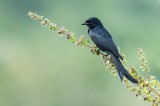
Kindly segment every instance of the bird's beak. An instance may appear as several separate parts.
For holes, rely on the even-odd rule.
[[[83,25],[88,25],[88,23],[84,22],[86,23],[80,24]]]

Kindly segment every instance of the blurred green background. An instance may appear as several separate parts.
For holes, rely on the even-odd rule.
[[[55,32],[43,27],[28,17],[27,15],[29,11],[35,12],[50,19],[59,26],[63,26],[76,33],[77,38],[83,34],[89,39],[87,32],[87,28],[80,25],[87,19],[94,16],[100,18],[104,25],[112,35],[116,43],[126,55],[128,62],[128,66],[132,65],[139,69],[139,64],[136,53],[138,48],[143,48],[146,54],[149,64],[151,70],[150,74],[155,75],[159,80],[160,70],[160,46],[160,1],[158,0],[77,0],[4,0],[0,0],[0,79],[0,106],[150,106],[149,103],[135,97],[135,94],[127,90],[122,84],[118,76],[114,77],[105,67],[102,60],[89,52],[88,48],[79,47],[72,44],[62,37],[57,36]]]

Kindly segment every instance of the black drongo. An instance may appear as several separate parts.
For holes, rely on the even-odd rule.
[[[123,80],[124,75],[128,80],[129,80],[134,83],[138,83],[138,81],[130,75],[126,69],[125,69],[120,60],[120,59],[123,60],[122,56],[119,53],[117,47],[114,42],[111,35],[110,34],[104,27],[98,18],[92,17],[85,21],[86,22],[81,25],[87,25],[89,27],[88,32],[88,33],[93,41],[100,50],[105,52],[110,55],[112,60],[113,60],[114,65],[115,65],[121,80]]]

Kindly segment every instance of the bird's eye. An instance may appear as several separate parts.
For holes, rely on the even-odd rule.
[[[91,21],[88,20],[85,22],[89,23]]]

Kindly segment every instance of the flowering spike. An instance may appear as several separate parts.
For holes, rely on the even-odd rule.
[[[57,25],[52,23],[51,24],[50,22],[49,27],[51,30],[55,30],[56,32],[57,28]]]
[[[69,31],[63,27],[62,27],[56,32],[61,36],[66,32]]]
[[[158,106],[158,105],[160,101],[160,91],[157,90],[160,90],[160,83],[156,78],[155,76],[147,76],[147,78],[145,78],[139,74],[138,70],[132,66],[128,67],[130,68],[125,67],[128,71],[134,78],[138,80],[139,83],[137,84],[136,85],[131,83],[128,79],[124,78],[123,83],[126,88],[136,94],[137,97],[142,98],[146,101],[151,102],[152,104],[152,106]],[[73,36],[76,35],[72,32],[68,32],[68,30],[63,27],[59,28],[58,29],[57,25],[51,22],[50,21],[50,20],[46,18],[44,20],[43,16],[41,16],[35,13],[30,12],[29,11],[28,16],[34,20],[35,20],[40,23],[44,26],[48,26],[50,29],[51,30],[56,31],[58,35],[62,36],[63,35],[69,40],[75,44],[79,46],[83,46],[82,45],[86,46],[90,48],[92,53],[98,55],[98,57],[101,57],[104,61],[104,65],[105,65],[107,69],[111,70],[111,72],[114,76],[117,75],[117,71],[115,66],[110,56],[103,53],[95,46],[97,45],[90,45],[88,40],[86,40],[84,36],[82,36],[78,39],[77,39]],[[147,72],[149,71],[148,62],[145,54],[141,48],[139,48],[137,54],[138,52],[138,56],[137,56],[140,62],[140,69],[143,71]],[[122,55],[123,59],[122,63],[126,65],[127,61],[124,54]],[[120,48],[118,48],[118,49],[120,53]]]

